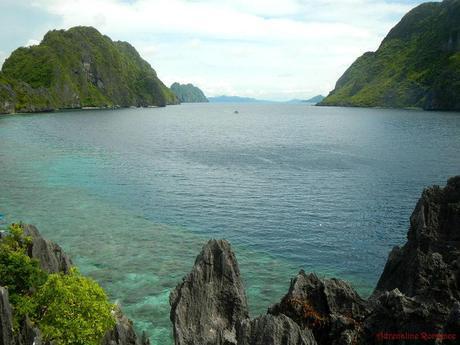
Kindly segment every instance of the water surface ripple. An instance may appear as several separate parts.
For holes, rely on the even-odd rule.
[[[433,184],[444,184],[448,177],[460,173],[460,114],[395,110],[324,108],[296,105],[267,104],[249,105],[190,104],[156,109],[125,109],[114,111],[88,111],[6,116],[0,118],[0,222],[24,221],[36,224],[47,237],[58,242],[70,253],[82,271],[99,281],[135,322],[138,329],[147,331],[153,344],[171,345],[168,297],[170,291],[192,267],[194,259],[206,239],[225,238],[231,241],[236,250],[247,289],[252,314],[264,313],[269,304],[278,300],[287,290],[290,278],[301,268],[350,280],[363,295],[369,294],[378,279],[389,251],[395,245],[404,243],[410,214],[423,188]]]

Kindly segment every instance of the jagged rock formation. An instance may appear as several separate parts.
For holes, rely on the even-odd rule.
[[[29,318],[26,318],[21,324],[18,332],[15,338],[15,343],[12,343],[12,345],[30,345],[28,344],[37,345],[56,345],[55,342],[51,342],[43,341],[42,336],[40,330],[33,325]]]
[[[251,319],[242,320],[238,325],[237,334],[237,345],[279,345],[283,344],[310,345],[315,345],[317,344],[312,333],[309,329],[302,329],[290,318],[282,314],[275,316],[269,314],[263,315],[251,320]]]
[[[13,340],[13,320],[11,306],[9,302],[8,292],[6,288],[0,287],[0,344],[12,344]]]
[[[0,345],[53,345],[46,342],[42,342],[39,330],[34,327],[28,318],[23,321],[18,332],[13,332],[13,318],[12,309],[9,300],[7,289],[0,287]]]
[[[304,329],[311,329],[315,336],[315,338],[319,344],[339,344],[344,343],[342,339],[355,339],[361,330],[360,325],[369,312],[367,304],[353,289],[349,284],[344,281],[337,279],[320,279],[314,274],[306,275],[304,271],[300,271],[296,278],[292,281],[288,293],[282,298],[281,302],[273,306],[269,309],[269,313],[276,315],[287,315],[295,321]]]
[[[435,186],[425,190],[412,215],[407,244],[402,248],[396,248],[391,252],[383,273],[372,296],[367,300],[362,299],[347,282],[337,279],[323,279],[313,274],[306,274],[302,271],[292,281],[288,292],[280,302],[269,308],[268,314],[252,319],[233,313],[225,320],[225,313],[209,314],[207,304],[209,300],[215,305],[232,309],[232,303],[222,291],[228,288],[232,292],[236,283],[239,292],[241,284],[239,274],[229,279],[222,272],[229,262],[232,271],[239,272],[237,263],[229,245],[224,241],[209,241],[198,258],[191,274],[176,289],[171,295],[172,306],[171,319],[173,323],[176,344],[211,344],[203,341],[202,334],[209,327],[220,333],[231,325],[236,325],[235,339],[214,338],[212,344],[265,345],[282,345],[317,344],[321,345],[414,344],[458,344],[460,333],[460,175],[448,180],[446,188]],[[182,292],[186,297],[183,301],[178,315],[176,302]],[[204,323],[214,315],[219,322]],[[206,282],[212,282],[212,288],[207,287]],[[215,252],[216,242],[221,244]],[[218,256],[206,254],[214,251]],[[216,268],[219,273],[211,275]],[[195,290],[204,289],[202,294]],[[232,259],[222,261],[222,257]],[[202,318],[203,311],[207,317]],[[188,291],[195,291],[192,295]]]
[[[40,330],[34,326],[28,317],[20,323],[18,331],[13,331],[13,318],[12,309],[8,297],[7,289],[0,287],[0,339],[0,345],[56,345],[55,342],[43,341]]]
[[[71,259],[65,253],[60,246],[53,242],[45,239],[41,236],[37,228],[33,225],[25,224],[23,227],[25,236],[31,237],[32,241],[28,249],[28,255],[32,258],[37,259],[40,265],[41,269],[49,273],[56,273],[61,272],[68,273],[72,265]]]
[[[390,254],[373,296],[377,303],[372,314],[367,321],[368,333],[380,329],[416,332],[439,333],[459,333],[460,317],[459,311],[460,295],[460,176],[449,179],[445,188],[435,186],[424,191],[411,217],[407,243],[401,248],[395,247]]]
[[[170,295],[171,312],[170,317],[174,325],[173,329],[176,345],[189,345],[196,344],[205,345],[236,344],[236,323],[248,317],[247,301],[236,258],[228,242],[221,240],[211,240],[204,246],[202,251],[197,258],[192,271],[176,288]]]
[[[38,260],[41,268],[49,273],[68,273],[72,265],[72,261],[62,249],[57,244],[42,237],[38,230],[35,226],[27,224],[21,224],[24,231],[24,235],[31,237],[32,241],[28,249],[29,256]],[[13,322],[12,309],[9,301],[7,289],[0,286],[0,345],[56,345],[52,343],[42,341],[40,330],[33,326],[28,317],[20,324],[18,332],[13,333]],[[117,322],[113,330],[109,331],[104,338],[101,345],[150,345],[149,341],[144,335],[140,338],[136,335],[131,321],[118,310],[116,317]]]
[[[337,82],[334,89],[319,105],[404,108],[415,107],[430,110],[460,110],[460,0],[445,0],[441,2],[429,2],[422,4],[409,12],[402,19],[388,34],[376,52],[367,52],[356,60],[345,72]]]
[[[209,102],[202,90],[192,84],[181,84],[176,82],[171,85],[170,89],[178,98],[181,103],[200,103]]]
[[[126,42],[114,41],[98,32],[95,28],[79,26],[64,30],[54,30],[47,33],[39,45],[17,49],[4,62],[0,76],[0,113],[29,112],[88,107],[97,107],[102,108],[136,106],[162,106],[179,103],[177,97],[161,81],[153,69],[139,54],[133,46]]]
[[[247,301],[242,282],[237,261],[229,243],[224,240],[211,240],[203,248],[195,263],[191,273],[175,289],[170,296],[171,312],[171,320],[173,324],[174,336],[176,345],[230,345],[234,344],[249,345],[278,345],[285,344],[308,345],[317,345],[310,330],[303,330],[292,320],[284,315],[265,315],[252,320],[248,316]]]
[[[367,344],[374,344],[387,343],[378,339],[378,334],[409,334],[413,336],[419,336],[423,333],[432,334],[443,333],[444,326],[448,315],[444,316],[437,305],[432,301],[422,302],[415,298],[408,297],[396,289],[386,292],[380,296],[373,306],[372,312],[364,323],[364,329],[361,335],[362,338],[360,343]],[[383,339],[388,341],[388,344],[405,344],[404,339],[397,340]],[[425,344],[433,344],[436,342],[427,340],[422,342]]]
[[[119,311],[116,316],[117,320],[117,323],[113,330],[107,333],[104,338],[101,345],[149,345],[151,344],[143,332],[141,339],[135,333],[132,322],[124,315]]]
[[[419,296],[445,304],[460,299],[460,278],[458,270],[460,266],[460,177],[450,178],[445,188],[434,187],[424,191],[411,217],[409,231],[407,236],[408,240],[403,248],[396,247],[392,250],[376,288],[376,293],[397,288],[407,296]]]

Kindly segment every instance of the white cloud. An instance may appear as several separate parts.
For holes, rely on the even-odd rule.
[[[285,18],[266,18],[247,12],[239,11],[239,6],[234,7],[230,6],[228,1],[220,5],[213,2],[190,2],[178,0],[156,0],[150,1],[140,0],[132,4],[119,2],[114,0],[76,0],[71,2],[52,0],[42,2],[51,13],[61,16],[65,27],[71,27],[77,25],[91,25],[103,30],[107,30],[115,34],[144,34],[148,32],[155,34],[193,34],[215,39],[268,40],[277,40],[307,39],[319,33],[328,37],[365,37],[369,35],[366,29],[349,23],[324,23],[312,21],[307,22]],[[265,6],[265,10],[270,10],[270,6]]]
[[[295,94],[311,92],[304,97],[319,93],[327,93],[347,66],[366,50],[375,50],[387,31],[413,6],[403,2],[388,2],[384,0],[216,0],[141,0],[126,2],[119,0],[34,0],[32,4],[60,18],[64,28],[79,25],[91,25],[113,38],[130,41],[154,67],[167,85],[174,81],[195,83],[204,89],[206,93],[214,95],[228,93],[247,95],[265,95],[276,98],[288,98]]]
[[[29,39],[25,45],[26,47],[35,46],[33,45],[38,45],[40,42],[40,40],[34,39]]]
[[[144,59],[148,59],[152,60],[153,59],[159,54],[159,50],[160,48],[156,45],[141,45],[143,46],[139,46],[137,50],[138,50],[140,54]]]

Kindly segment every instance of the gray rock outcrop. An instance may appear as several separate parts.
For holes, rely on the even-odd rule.
[[[40,331],[34,327],[28,317],[20,323],[17,333],[13,331],[13,319],[12,308],[10,303],[7,289],[3,287],[0,287],[0,345],[56,345],[52,343],[42,341]]]
[[[440,344],[433,339],[428,340],[419,339],[418,343],[415,338],[411,340],[399,339],[400,340],[379,338],[379,335],[387,334],[407,334],[411,336],[419,336],[423,333],[430,334],[435,334],[442,333],[446,322],[446,317],[440,309],[440,306],[435,303],[427,301],[425,302],[405,295],[397,289],[391,291],[387,291],[379,296],[370,315],[366,319],[364,323],[361,344],[404,344],[408,341],[416,344],[420,343],[427,344]]]
[[[282,314],[276,316],[268,314],[257,317],[254,319],[247,319],[240,322],[237,328],[237,335],[238,345],[316,345],[316,342],[312,332],[308,329],[303,329],[290,318]]]
[[[0,286],[0,344],[13,344],[13,318],[12,313],[11,306],[9,302],[8,292],[6,288]]]
[[[228,344],[249,345],[290,345],[313,344],[326,345],[409,344],[458,344],[460,334],[460,175],[449,180],[445,188],[434,186],[424,191],[411,217],[411,222],[406,245],[392,250],[373,295],[367,300],[362,299],[347,282],[337,279],[325,279],[301,271],[292,281],[288,292],[280,302],[269,308],[268,314],[252,319],[246,318],[246,313],[222,312],[240,310],[246,304],[237,262],[227,241],[210,241],[197,259],[192,271],[171,295],[171,319],[173,323],[176,345]],[[209,336],[209,329],[216,335],[231,334],[231,337]],[[236,334],[232,331],[236,325]]]
[[[460,176],[449,179],[446,188],[435,186],[424,191],[410,219],[410,226],[407,237],[407,242],[402,248],[396,247],[391,252],[382,274],[377,284],[375,294],[385,291],[390,291],[396,288],[407,296],[418,296],[444,304],[460,300]]]
[[[101,345],[150,345],[149,341],[144,334],[139,338],[134,330],[132,322],[124,315],[119,311],[116,317],[117,323],[112,331],[107,332],[103,340]]]
[[[32,258],[38,260],[41,269],[49,273],[57,273],[59,272],[68,273],[72,266],[72,262],[70,258],[62,249],[59,245],[42,237],[38,230],[35,226],[28,224],[23,224],[22,226],[24,230],[24,235],[31,237],[32,241],[28,248],[28,255]]]
[[[246,298],[237,261],[229,243],[224,240],[211,240],[203,248],[190,274],[170,294],[171,317],[176,345],[317,345],[312,333],[309,329],[302,328],[286,315],[264,315],[253,319],[249,318]]]
[[[36,327],[33,324],[27,316],[20,324],[19,331],[16,336],[16,345],[56,345],[55,342],[44,341],[41,334],[40,330]]]
[[[315,336],[316,341],[320,344],[336,344],[353,343],[361,331],[361,323],[370,311],[366,301],[359,296],[347,282],[337,279],[321,279],[314,274],[307,274],[303,271],[300,271],[296,278],[292,280],[288,293],[282,298],[281,302],[273,306],[269,309],[269,313],[276,315],[287,315],[304,329],[311,329]],[[348,339],[351,341],[343,342]]]
[[[223,240],[211,240],[203,248],[201,253],[197,258],[191,273],[175,289],[170,296],[171,313],[170,317],[173,324],[173,330],[176,345],[207,345],[236,344],[236,326],[239,321],[248,318],[247,301],[236,258],[228,242]]]
[[[460,336],[460,175],[448,180],[446,187],[435,186],[427,189],[423,192],[411,216],[407,243],[401,248],[395,247],[391,252],[371,300],[375,303],[372,312],[365,322],[365,331],[368,341],[372,335],[381,332],[422,334],[457,334],[457,339],[431,339],[419,340],[425,344],[456,343]],[[393,344],[403,344],[404,340],[397,341],[387,340]]]

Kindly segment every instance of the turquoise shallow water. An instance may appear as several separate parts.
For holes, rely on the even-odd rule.
[[[303,105],[241,105],[192,104],[156,109],[127,109],[112,111],[85,111],[0,117],[0,222],[7,223],[21,220],[36,224],[45,235],[61,244],[72,256],[82,271],[101,283],[114,301],[118,301],[140,330],[145,330],[151,337],[153,344],[171,344],[168,297],[170,291],[192,267],[194,259],[204,242],[211,237],[229,239],[235,248],[247,289],[252,315],[262,313],[286,292],[291,278],[300,268],[350,280],[363,295],[369,294],[378,279],[389,251],[394,245],[404,243],[410,214],[423,188],[432,184],[444,184],[448,177],[460,173],[460,114],[393,110],[328,108],[311,107]]]

